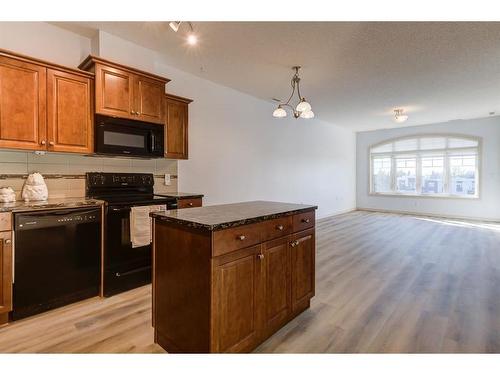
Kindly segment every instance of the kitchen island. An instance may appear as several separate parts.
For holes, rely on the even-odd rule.
[[[200,207],[151,213],[153,220],[153,323],[156,342],[168,352],[198,353],[250,352],[288,322],[309,307],[315,288],[315,206],[277,202],[255,201],[232,204]]]

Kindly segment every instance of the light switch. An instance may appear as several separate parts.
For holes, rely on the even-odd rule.
[[[171,179],[170,174],[165,174],[164,177],[164,184],[167,185],[171,185]]]

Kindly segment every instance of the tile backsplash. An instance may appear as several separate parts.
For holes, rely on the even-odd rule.
[[[44,175],[59,175],[55,177],[45,179],[48,189],[50,198],[81,197],[85,196],[85,180],[81,177],[74,179],[73,175],[83,175],[87,172],[104,172],[151,173],[158,175],[171,174],[171,185],[165,186],[163,178],[155,177],[155,192],[170,192],[177,191],[177,161],[166,159],[134,159],[87,156],[73,154],[51,153],[40,155],[30,152],[0,150],[0,176],[16,174],[25,175],[36,171]],[[19,200],[25,179],[20,177],[15,178],[0,178],[0,187],[11,186],[15,191]]]

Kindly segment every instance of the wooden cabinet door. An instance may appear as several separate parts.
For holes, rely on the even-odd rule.
[[[136,119],[143,121],[163,124],[164,120],[164,106],[165,84],[145,77],[136,76],[136,81],[134,87],[135,91],[134,95],[135,99],[135,105]]]
[[[41,66],[20,61],[6,57],[0,56],[0,148],[14,148],[34,150],[42,150],[46,148],[46,68]]]
[[[264,269],[264,291],[265,295],[264,299],[264,328],[266,337],[278,330],[287,320],[291,313],[291,285],[290,262],[290,237],[286,236],[281,238],[264,243],[262,252],[264,256],[262,262]]]
[[[5,313],[12,310],[12,271],[13,263],[12,255],[11,232],[9,231],[0,232],[0,313]]]
[[[134,108],[134,89],[135,75],[124,70],[106,66],[100,64],[96,64],[95,73],[95,79],[96,89],[95,93],[96,103],[96,113],[124,118],[137,119]]]
[[[180,159],[188,159],[188,104],[183,102],[177,101],[167,98],[166,100],[165,123],[165,156],[169,158]]]
[[[212,329],[211,352],[246,352],[252,349],[258,342],[261,332],[261,321],[259,309],[262,305],[261,296],[261,271],[262,273],[260,245],[233,252],[224,256],[214,258],[212,300]]]
[[[93,149],[93,121],[91,100],[92,86],[92,80],[88,78],[74,74],[48,69],[47,74],[47,107],[48,151],[55,151],[85,153],[91,153]]]
[[[309,303],[309,299],[313,297],[315,292],[315,233],[313,228],[294,234],[290,243],[291,256],[292,290],[292,308],[293,312],[300,311],[307,307]]]

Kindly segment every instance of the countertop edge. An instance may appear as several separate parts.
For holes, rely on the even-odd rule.
[[[6,207],[1,207],[0,203],[0,213],[18,213],[23,212],[42,211],[55,210],[76,208],[93,207],[99,207],[103,206],[105,202],[100,200],[90,200],[88,201],[80,201],[61,203],[48,203],[44,207],[43,203],[38,203],[32,202],[32,205],[26,205],[30,203],[20,202],[20,206]]]
[[[198,229],[202,229],[208,231],[216,231],[260,222],[275,219],[280,217],[289,216],[309,211],[318,209],[318,206],[312,206],[308,207],[288,211],[249,218],[212,225],[198,223],[191,221],[165,216],[160,213],[152,212],[150,216],[163,222],[177,223],[178,224],[189,228]]]

